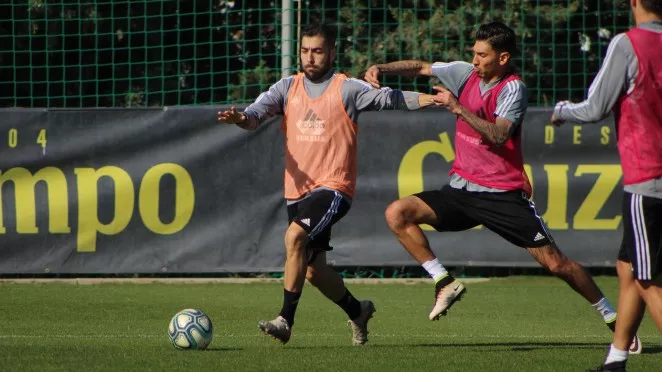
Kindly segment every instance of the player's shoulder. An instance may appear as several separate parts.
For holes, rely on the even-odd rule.
[[[288,87],[291,86],[297,76],[298,75],[292,75],[280,79],[280,80],[272,85],[273,86],[284,86]]]
[[[357,91],[361,92],[375,89],[368,83],[363,80],[355,78],[350,77],[346,77],[343,83],[343,88],[352,91]]]
[[[472,64],[465,61],[453,61],[449,62],[436,62],[432,63],[432,69],[459,68],[461,69],[466,68],[473,68]]]
[[[470,73],[473,69],[473,64],[463,61],[452,61],[450,62],[435,62],[431,65],[431,69],[432,73],[438,75],[455,74],[464,75]]]
[[[612,39],[609,44],[609,48],[612,49],[619,49],[632,48],[632,45],[627,33],[628,32],[623,32],[615,35]]]
[[[527,89],[526,85],[519,75],[515,77],[511,79],[507,82],[505,84],[501,90],[501,94],[520,94],[524,93],[525,95]]]
[[[502,88],[499,93],[499,98],[503,100],[504,99],[518,99],[521,101],[526,101],[528,96],[527,88],[525,84],[520,78],[509,80]]]

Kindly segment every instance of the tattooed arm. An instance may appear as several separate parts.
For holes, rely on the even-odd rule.
[[[415,60],[407,60],[403,61],[400,61],[383,64],[372,65],[365,73],[364,80],[376,88],[380,88],[379,77],[380,73],[387,73],[396,74],[404,76],[415,76],[419,75],[428,76],[433,76],[431,68],[432,64],[427,62]]]
[[[440,86],[435,86],[434,89],[438,91],[434,99],[437,104],[444,107],[453,114],[457,115],[469,125],[486,140],[496,146],[500,146],[504,145],[516,127],[511,121],[500,116],[497,117],[495,123],[492,123],[479,117],[463,106],[451,92]]]

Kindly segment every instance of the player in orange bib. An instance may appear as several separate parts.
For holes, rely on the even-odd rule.
[[[392,109],[413,110],[434,104],[430,95],[387,89],[375,89],[364,82],[333,71],[335,56],[335,36],[332,29],[324,25],[314,24],[302,29],[300,56],[303,72],[280,80],[241,113],[234,108],[218,113],[218,122],[234,124],[248,130],[254,130],[264,121],[276,115],[283,115],[281,128],[285,134],[286,146],[286,163],[284,193],[287,204],[289,223],[285,236],[286,257],[284,280],[284,301],[280,313],[275,319],[260,321],[258,325],[263,332],[285,343],[289,341],[299,299],[306,279],[326,296],[340,306],[348,315],[353,345],[363,345],[367,340],[367,325],[375,310],[373,302],[368,300],[358,301],[345,286],[342,277],[327,265],[326,252],[330,250],[331,227],[347,213],[354,197],[356,184],[357,120],[361,111]]]

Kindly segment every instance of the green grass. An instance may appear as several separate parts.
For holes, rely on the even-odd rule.
[[[0,284],[0,369],[4,371],[208,371],[509,371],[582,371],[601,363],[612,336],[597,313],[579,296],[558,279],[539,277],[519,277],[467,284],[468,294],[440,322],[431,322],[426,318],[432,302],[432,284],[348,284],[356,297],[373,299],[378,310],[370,325],[370,342],[364,347],[352,347],[344,313],[310,286],[306,287],[299,307],[292,340],[285,347],[258,332],[256,325],[260,318],[272,318],[280,308],[282,289],[279,283],[229,284],[112,284],[90,285],[53,284]],[[174,312],[187,307],[201,308],[209,314],[215,327],[214,339],[208,351],[178,351],[170,345],[167,335],[167,325]],[[662,338],[647,315],[639,331],[644,347],[644,354],[630,357],[629,371],[662,371]],[[602,277],[596,280],[615,305],[617,284],[616,278]]]

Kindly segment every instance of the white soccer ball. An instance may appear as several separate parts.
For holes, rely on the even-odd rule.
[[[169,326],[168,333],[173,346],[179,349],[205,349],[211,342],[213,335],[213,327],[209,316],[202,311],[197,309],[184,309],[176,314],[171,320]]]

